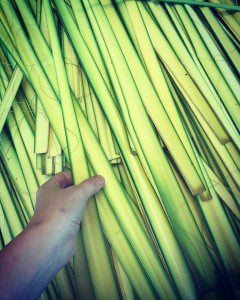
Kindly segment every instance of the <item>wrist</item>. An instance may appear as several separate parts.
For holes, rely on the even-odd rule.
[[[39,240],[45,248],[50,248],[53,253],[53,255],[57,257],[62,267],[68,263],[72,257],[74,253],[75,249],[75,242],[77,233],[79,229],[79,224],[73,224],[69,220],[69,218],[61,218],[58,216],[52,216],[48,218],[41,218],[40,219],[38,215],[34,215],[25,230],[29,230],[33,232],[37,236]]]
[[[11,242],[2,250],[0,262],[0,288],[4,295],[3,299],[15,299],[19,298],[24,299],[37,299],[44,288],[54,276],[70,259],[74,248],[72,243],[62,239],[61,235],[57,234],[55,229],[52,228],[44,222],[40,223],[35,223],[33,222],[26,228]],[[9,286],[9,282],[11,282],[11,287]],[[20,275],[24,273],[24,277]]]

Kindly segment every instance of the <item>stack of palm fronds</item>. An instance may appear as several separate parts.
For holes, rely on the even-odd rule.
[[[136,1],[84,0],[1,0],[0,6],[0,244],[2,248],[23,229],[33,214],[36,191],[50,176],[63,170],[71,169],[75,184],[96,173],[105,176],[105,189],[90,201],[83,219],[77,241],[77,251],[72,262],[60,271],[43,294],[41,299],[158,299],[189,299],[230,295],[239,296],[240,254],[240,211],[239,135],[240,57],[240,14],[237,6],[223,4],[220,0],[205,3],[203,7],[185,3],[175,4]]]

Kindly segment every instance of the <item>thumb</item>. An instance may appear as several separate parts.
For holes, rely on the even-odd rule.
[[[87,202],[88,199],[92,196],[99,192],[103,187],[105,183],[105,181],[103,177],[99,175],[97,175],[85,180],[79,184],[75,186],[76,190],[77,188],[81,194],[81,198]]]

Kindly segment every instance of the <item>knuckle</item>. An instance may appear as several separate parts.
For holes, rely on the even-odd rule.
[[[66,178],[64,174],[64,172],[61,172],[57,174],[53,177],[54,183],[55,181],[57,185],[58,184],[62,186],[62,185],[66,185]]]
[[[55,179],[59,179],[60,180],[64,178],[65,177],[63,172],[60,172],[55,175]]]
[[[96,188],[96,186],[93,180],[89,179],[91,180],[86,181],[83,188],[84,188],[84,192],[87,194],[90,194],[94,192]]]

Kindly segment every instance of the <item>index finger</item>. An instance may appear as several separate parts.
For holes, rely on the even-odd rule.
[[[50,181],[56,185],[61,188],[65,188],[73,184],[73,181],[71,172],[61,172],[59,173],[58,173],[54,176],[52,177]]]

